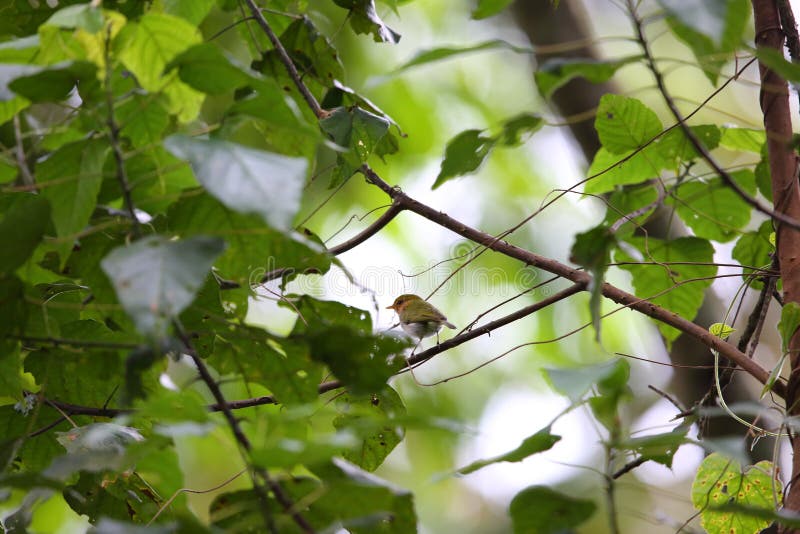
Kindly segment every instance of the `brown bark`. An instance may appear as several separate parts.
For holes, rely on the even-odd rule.
[[[796,220],[800,219],[800,194],[797,177],[797,158],[791,146],[792,130],[787,81],[759,62],[761,81],[760,100],[767,137],[767,145],[772,184],[774,209]],[[784,224],[776,223],[777,251],[784,294],[784,302],[800,302],[800,232]],[[757,48],[771,48],[782,52],[784,43],[784,33],[781,26],[777,0],[753,0]],[[795,333],[789,344],[791,369],[786,398],[787,416],[800,416],[800,352],[800,336]],[[792,477],[784,503],[785,508],[795,512],[800,511],[800,484],[794,482],[800,477],[800,438],[791,438],[793,452]],[[781,532],[798,532],[797,529],[783,528]]]

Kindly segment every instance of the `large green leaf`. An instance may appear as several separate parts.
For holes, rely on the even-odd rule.
[[[245,382],[258,384],[269,389],[282,404],[291,405],[313,402],[318,396],[318,385],[323,375],[323,366],[311,360],[308,347],[298,340],[286,340],[269,337],[263,330],[241,327],[230,333],[224,333],[215,341],[213,355],[210,361],[220,373],[240,375]]]
[[[661,133],[663,126],[655,113],[640,101],[634,98],[611,94],[606,94],[601,99],[597,112],[595,127],[603,147],[613,154],[621,154],[641,147]]]
[[[333,301],[323,301],[304,296],[294,301],[294,307],[302,318],[296,324],[291,336],[303,336],[310,345],[312,358],[328,365],[334,375],[356,393],[371,393],[382,390],[387,381],[403,364],[402,358],[396,357],[408,346],[408,342],[402,339],[373,333],[371,319],[368,312]]]
[[[779,507],[782,493],[780,479],[774,475],[775,469],[770,461],[762,461],[755,465],[743,470],[741,464],[718,453],[713,453],[705,458],[697,472],[692,486],[691,499],[694,506],[700,513],[702,526],[710,534],[718,534],[734,532],[759,532],[771,524],[771,519],[760,518],[753,514],[743,514],[734,510],[722,511],[717,509],[733,504],[746,506],[771,512],[775,509],[774,497],[777,495]]]
[[[509,510],[513,524],[513,533],[518,534],[528,534],[534,532],[538,534],[555,534],[571,530],[590,518],[594,513],[597,507],[592,500],[573,498],[553,490],[545,486],[531,486],[518,493],[511,502]]]
[[[732,58],[735,51],[742,41],[751,10],[749,3],[745,0],[710,0],[702,2],[694,2],[690,0],[658,0],[666,12],[669,25],[676,36],[689,46],[704,72],[712,84],[716,84],[721,68]]]
[[[544,98],[549,98],[556,90],[575,78],[582,77],[593,83],[598,84],[607,81],[623,66],[640,59],[637,55],[617,60],[601,60],[589,58],[554,58],[548,59],[539,65],[534,75],[538,90]]]
[[[194,119],[199,111],[204,96],[190,88],[178,79],[178,73],[164,74],[164,70],[168,63],[179,54],[191,46],[201,42],[201,37],[197,28],[182,18],[166,14],[148,13],[137,22],[126,24],[114,42],[117,55],[143,88],[151,92],[163,92],[168,98],[170,112],[176,114],[183,121]]]
[[[620,250],[616,254],[616,261],[627,263],[619,266],[631,273],[636,296],[647,299],[688,320],[693,320],[703,301],[706,288],[710,286],[716,273],[713,257],[714,249],[707,240],[694,237],[684,237],[669,241],[654,239],[633,238],[628,241],[639,250],[644,259],[638,261]],[[672,327],[659,323],[660,332],[670,342],[676,338],[680,332]]]
[[[284,485],[294,502],[309,502],[308,507],[302,515],[317,532],[346,528],[352,534],[371,534],[377,532],[392,534],[405,534],[416,532],[417,521],[411,493],[396,488],[377,477],[367,473],[344,461],[335,459],[332,464],[322,464],[314,467],[314,473],[318,478],[294,477],[290,484]],[[210,518],[212,525],[227,532],[236,532],[250,529],[263,530],[264,520],[260,502],[251,490],[222,494],[210,506]],[[303,532],[276,502],[270,500],[270,512],[275,521],[277,530],[282,533],[294,533]]]
[[[112,282],[120,302],[143,334],[155,337],[164,337],[172,319],[190,304],[205,279],[214,260],[224,249],[224,242],[217,238],[198,236],[179,241],[172,241],[160,236],[149,236],[130,245],[116,248],[102,260],[101,266]]]
[[[36,166],[37,183],[41,189],[42,195],[50,201],[53,224],[60,241],[57,248],[60,257],[61,265],[65,264],[79,232],[86,227],[94,210],[103,179],[103,166],[110,147],[106,140],[98,139],[66,144]]]
[[[208,94],[222,94],[256,81],[253,77],[231,61],[218,46],[212,43],[204,43],[195,45],[178,55],[165,67],[166,72],[176,68],[181,80],[193,88]]]
[[[330,268],[330,256],[313,242],[275,230],[267,225],[257,216],[241,214],[227,208],[208,194],[192,194],[181,200],[171,208],[168,216],[170,228],[182,236],[209,235],[224,238],[228,246],[226,250],[213,264],[222,278],[234,281],[246,288],[258,283],[266,272],[277,268],[292,269],[291,273],[285,275],[289,280],[298,274],[314,273],[322,275]]]
[[[307,167],[307,160],[262,151],[219,140],[206,141],[176,135],[165,139],[164,146],[178,157],[189,161],[198,179],[210,193],[231,209],[244,213],[255,213],[260,215],[266,223],[280,230],[289,229],[299,205]]]
[[[82,61],[64,62],[46,67],[30,68],[30,66],[20,66],[29,72],[14,79],[7,84],[8,89],[21,96],[33,102],[60,101],[66,98],[80,80],[92,79],[95,75],[95,65]],[[0,72],[9,68],[5,65]]]
[[[662,170],[678,171],[680,164],[696,159],[698,155],[693,146],[680,128],[672,128],[641,148],[628,150],[618,154],[603,147],[598,150],[586,176],[594,177],[585,185],[585,192],[594,194],[609,192],[619,185],[637,184],[658,176]],[[709,151],[719,145],[720,139],[720,130],[711,124],[692,127],[693,133]],[[619,142],[621,147],[621,141],[614,141],[614,136],[611,136],[611,143]],[[626,132],[623,126],[622,135]]]
[[[164,0],[164,9],[166,13],[187,19],[192,24],[199,25],[215,5],[215,0]]]
[[[683,222],[699,237],[725,243],[735,238],[741,229],[749,222],[752,209],[739,195],[719,178],[713,178],[709,180],[696,180],[683,182],[669,199]],[[755,176],[751,170],[745,169],[731,173],[731,176],[740,187],[753,197],[756,191]]]
[[[404,428],[396,421],[407,413],[401,398],[391,387],[386,386],[378,392],[362,395],[355,395],[347,391],[335,401],[339,415],[332,421],[337,430],[349,429],[361,439],[360,446],[351,448],[343,452],[342,456],[362,469],[371,472],[378,468],[404,437]]]
[[[586,365],[572,369],[545,369],[544,373],[554,390],[568,397],[572,403],[577,403],[594,386],[619,374],[623,364],[621,359],[593,365]]]
[[[170,119],[167,109],[168,104],[163,96],[156,94],[149,94],[135,93],[115,109],[115,117],[120,126],[122,135],[130,140],[134,147],[144,147],[159,142],[165,129],[169,126]]]
[[[26,193],[19,193],[11,195],[3,195],[0,199],[2,209],[2,220],[0,220],[0,248],[3,252],[0,256],[0,273],[11,273],[23,264],[28,259],[40,242],[50,223],[50,215],[51,209],[47,199],[39,195],[34,195]]]

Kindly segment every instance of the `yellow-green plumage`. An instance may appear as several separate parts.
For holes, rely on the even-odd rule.
[[[425,337],[431,336],[438,333],[443,325],[455,330],[454,325],[448,321],[446,316],[433,306],[417,295],[405,294],[398,297],[391,306],[386,307],[396,311],[400,320],[400,324],[403,330],[413,337],[420,340]]]

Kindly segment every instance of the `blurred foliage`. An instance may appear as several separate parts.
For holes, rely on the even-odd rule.
[[[136,532],[279,531],[415,532],[420,524],[430,531],[521,532],[597,531],[617,510],[602,510],[596,490],[613,488],[615,471],[648,461],[672,467],[694,419],[652,436],[634,435],[632,420],[651,403],[637,369],[603,349],[659,351],[676,339],[678,331],[659,324],[662,340],[647,334],[644,319],[608,317],[601,283],[629,283],[636,295],[690,320],[696,316],[717,273],[714,254],[733,241],[733,258],[747,268],[745,283],[758,290],[764,281],[748,274],[771,265],[771,224],[752,225],[751,207],[708,170],[684,131],[667,124],[647,98],[607,94],[599,103],[594,124],[602,146],[583,175],[574,175],[573,155],[553,127],[545,101],[576,77],[602,84],[644,61],[640,50],[618,49],[610,60],[550,58],[529,73],[530,46],[513,42],[507,0],[454,1],[278,0],[259,12],[264,23],[240,20],[250,3],[231,0],[158,0],[151,2],[16,2],[0,6],[0,462],[0,500],[7,532],[44,531],[54,505],[66,525],[86,521],[100,532]],[[576,263],[594,276],[589,297],[559,304],[408,373],[403,370],[413,342],[392,333],[383,308],[399,293],[436,291],[452,321],[462,326],[499,317],[509,299],[529,304],[555,292],[548,274],[461,241],[433,223],[403,215],[344,258],[335,258],[329,245],[356,234],[388,200],[358,174],[363,165],[460,221],[511,240],[515,245]],[[699,76],[717,85],[735,53],[746,48],[747,2],[708,2],[696,8],[665,0],[639,6],[688,46]],[[781,519],[767,491],[776,469],[764,461],[748,470],[713,455],[702,466],[691,495],[705,525],[735,523],[748,532]],[[567,433],[598,443],[605,460],[557,480],[528,480],[497,506],[493,489],[462,481],[507,464],[519,465],[568,441]],[[730,174],[747,194],[770,196],[762,130],[706,118],[691,128],[706,150],[753,155]],[[514,391],[547,392],[503,431],[522,435],[503,450],[472,449],[473,425],[487,425],[525,396],[508,396],[500,409],[491,402]],[[659,206],[690,233],[655,239],[640,230]],[[732,508],[713,480],[746,480]],[[762,59],[797,82],[796,66],[764,53]],[[294,80],[264,26],[274,32],[299,74]],[[570,189],[553,210],[542,200],[568,182]],[[797,329],[793,315],[780,323],[784,339]],[[235,409],[232,417],[221,416],[220,395]],[[535,226],[522,224],[539,207]],[[484,364],[521,348],[494,366]],[[569,497],[579,487],[591,498]],[[316,116],[307,98],[324,108]],[[663,388],[668,376],[651,378]]]

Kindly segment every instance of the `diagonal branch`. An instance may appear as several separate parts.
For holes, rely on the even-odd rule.
[[[113,72],[113,66],[111,62],[111,41],[112,23],[108,23],[106,30],[106,37],[104,45],[105,76],[104,78],[107,113],[107,118],[106,122],[109,130],[109,139],[114,156],[116,168],[116,176],[121,189],[125,207],[131,220],[133,236],[138,237],[140,233],[139,223],[131,193],[132,189],[128,178],[120,141],[120,128],[115,119],[114,108],[114,98],[111,79]]]
[[[364,165],[361,170],[369,182],[378,187],[394,200],[409,210],[463,237],[507,256],[565,278],[584,287],[588,287],[592,279],[591,275],[581,270],[521,248],[471,227],[406,195],[398,188],[394,188],[388,184],[368,166]],[[730,359],[763,384],[768,380],[770,373],[731,344],[711,334],[708,330],[653,303],[626,292],[608,283],[604,283],[602,293],[606,298],[635,310],[692,336],[711,349]],[[776,383],[773,390],[782,397],[786,394],[783,383]]]
[[[217,402],[237,441],[247,454],[252,451],[252,445],[231,410],[219,387],[202,359],[195,351],[190,340],[176,320],[174,325],[187,353],[193,361],[201,378],[208,388]],[[278,502],[305,534],[316,532],[307,521],[295,508],[294,503],[278,482],[272,479],[265,468],[254,466],[247,462],[253,469],[266,483]],[[253,489],[260,503],[260,508],[268,528],[272,532],[276,534],[278,532],[273,519],[269,511],[269,503],[266,492],[252,475]]]
[[[254,0],[245,0],[254,18],[267,36],[275,49],[288,74],[313,113],[319,119],[325,118],[328,114],[320,105],[314,96],[303,82],[292,60],[256,4]]]

